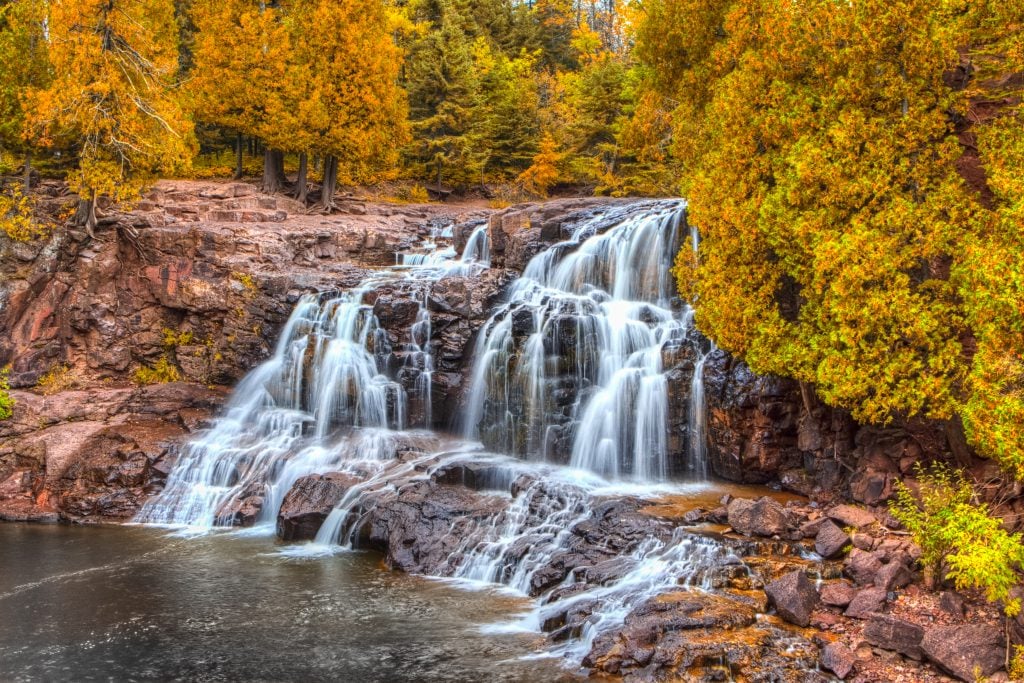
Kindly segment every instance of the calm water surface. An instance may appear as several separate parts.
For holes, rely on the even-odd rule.
[[[447,584],[386,570],[375,553],[351,553],[314,560],[294,560],[275,553],[273,539],[224,533],[186,540],[157,529],[133,527],[86,528],[51,525],[0,524],[0,681],[480,681],[558,681],[574,679],[553,660],[523,658],[537,651],[537,634],[487,634],[483,626],[508,619],[526,608],[525,601],[492,591],[468,591]]]

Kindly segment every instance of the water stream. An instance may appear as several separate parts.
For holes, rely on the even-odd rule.
[[[437,416],[431,399],[437,347],[428,293],[442,278],[476,274],[492,265],[487,224],[473,225],[461,258],[451,245],[451,227],[435,228],[429,239],[350,291],[306,296],[299,301],[280,336],[273,356],[241,381],[225,411],[210,430],[185,448],[163,491],[143,507],[136,522],[172,526],[195,533],[252,521],[257,533],[270,534],[287,490],[303,475],[341,471],[358,475],[362,482],[350,488],[325,521],[313,543],[287,546],[277,554],[287,559],[332,556],[316,562],[329,563],[354,545],[355,531],[377,499],[465,460],[486,464],[498,474],[491,493],[504,501],[490,517],[461,526],[458,550],[431,573],[476,586],[501,584],[519,594],[536,594],[538,576],[568,549],[578,525],[592,523],[596,502],[618,496],[648,496],[702,486],[707,477],[702,372],[708,348],[693,326],[693,309],[676,298],[671,269],[685,226],[682,201],[612,205],[577,223],[564,240],[536,254],[477,336],[461,423],[462,438],[454,440],[430,432]],[[654,595],[686,584],[700,587],[709,567],[737,561],[723,545],[705,538],[676,534],[629,544],[622,559],[630,568],[610,583],[566,599],[596,603],[581,633],[550,652],[578,665],[599,632],[620,623],[630,609]],[[374,291],[397,284],[412,292],[420,306],[404,340],[394,349],[373,312]],[[582,579],[571,572],[560,586],[546,589],[526,612],[500,622],[513,631],[537,632],[552,594]],[[692,371],[683,409],[671,402],[669,371],[681,364]],[[412,438],[421,456],[396,459]],[[402,372],[416,376],[412,384],[402,381]],[[523,483],[510,497],[513,480]]]

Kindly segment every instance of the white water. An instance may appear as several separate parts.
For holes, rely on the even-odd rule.
[[[403,385],[385,373],[392,350],[365,296],[375,288],[400,278],[419,286],[424,296],[404,351],[405,364],[419,371],[413,391],[426,417],[424,427],[433,426],[430,390],[434,361],[430,345],[431,323],[425,299],[431,284],[443,277],[481,270],[490,257],[478,235],[486,226],[479,227],[471,237],[477,246],[460,260],[453,260],[454,250],[447,249],[417,267],[381,271],[349,291],[336,296],[306,295],[299,301],[283,329],[272,357],[246,376],[235,390],[223,416],[202,436],[186,446],[163,491],[145,504],[136,517],[136,522],[190,527],[199,530],[235,524],[234,512],[245,499],[260,504],[257,525],[274,523],[285,494],[297,479],[308,474],[337,470],[344,462],[388,459],[395,453],[395,436],[385,432],[410,427],[407,420],[409,397]],[[431,239],[452,234],[442,228]]]
[[[351,487],[325,521],[313,543],[285,547],[283,554],[299,557],[329,556],[351,546],[353,534],[377,495],[425,477],[459,459],[497,458],[508,474],[504,487],[520,473],[533,477],[497,514],[473,527],[437,574],[469,582],[501,585],[532,595],[537,574],[568,549],[578,525],[592,519],[597,501],[610,497],[685,491],[685,485],[669,483],[669,398],[665,359],[693,343],[692,309],[675,299],[671,265],[679,245],[683,203],[663,202],[642,208],[621,205],[580,224],[570,239],[536,255],[478,336],[465,417],[467,436],[531,462],[513,461],[465,446],[440,455],[426,432],[419,434],[425,455],[400,462],[393,459],[405,439],[410,405],[419,405],[425,428],[435,423],[431,390],[434,370],[433,325],[427,303],[431,284],[444,276],[470,274],[491,266],[487,224],[475,227],[459,260],[445,243],[452,229],[438,229],[411,253],[396,254],[396,265],[339,297],[304,296],[284,328],[273,356],[239,384],[225,413],[207,433],[186,448],[164,491],[143,508],[136,521],[205,529],[230,525],[239,502],[255,498],[262,503],[256,525],[273,525],[284,496],[298,478],[317,472],[342,471],[359,474],[363,482]],[[597,601],[579,637],[556,651],[578,663],[598,634],[620,623],[629,611],[650,597],[686,584],[701,588],[709,567],[738,561],[718,542],[678,533],[638,543],[622,559],[631,566],[616,581],[543,605],[552,592],[584,580],[574,572],[539,598],[535,609],[514,627],[538,630],[548,613],[588,599]],[[400,278],[415,283],[421,304],[407,338],[393,351],[366,301],[373,288]],[[696,346],[682,472],[695,482],[707,477],[702,371],[706,357]],[[409,392],[387,368],[419,373]],[[565,467],[544,464],[562,459]]]

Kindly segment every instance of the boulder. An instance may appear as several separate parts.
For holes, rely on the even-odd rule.
[[[852,600],[858,591],[848,582],[844,580],[840,580],[825,584],[822,588],[820,594],[821,601],[827,605],[837,607],[846,607]]]
[[[872,585],[875,581],[877,575],[884,565],[875,553],[854,548],[850,552],[844,564],[844,572],[859,585]]]
[[[305,476],[298,479],[285,496],[278,514],[277,523],[277,535],[283,540],[288,541],[313,539],[326,518],[350,488],[360,480],[350,475],[341,473],[330,473]]]
[[[850,542],[850,537],[831,520],[826,520],[819,529],[815,539],[815,551],[825,559],[833,559],[840,556],[846,546]]]
[[[918,661],[922,659],[921,643],[924,636],[924,628],[918,625],[891,615],[873,614],[868,620],[863,632],[864,638],[873,645],[888,650],[892,650]]]
[[[881,588],[873,587],[859,591],[850,602],[845,612],[846,616],[859,619],[866,619],[883,608],[885,604],[887,596],[887,591]]]
[[[779,616],[793,624],[803,627],[809,626],[811,613],[818,602],[818,595],[813,585],[808,579],[805,572],[801,570],[796,570],[784,575],[778,579],[769,583],[765,588],[770,604],[774,606]]]
[[[773,536],[783,533],[788,525],[788,516],[783,506],[776,501],[768,497],[763,497],[755,501],[737,498],[732,500],[728,505],[728,523],[735,530],[744,535]]]
[[[989,676],[1003,667],[1005,656],[1005,644],[1001,630],[995,626],[983,624],[935,626],[926,629],[921,644],[921,649],[926,657],[944,671],[964,681],[972,682],[981,677]]]
[[[907,586],[912,581],[912,575],[909,569],[900,561],[895,560],[883,566],[877,573],[874,580],[875,586],[890,591]]]
[[[828,644],[822,649],[819,660],[821,666],[826,669],[832,672],[840,679],[844,679],[852,672],[857,659],[855,653],[842,643],[836,642]]]
[[[850,505],[838,505],[827,512],[828,516],[844,527],[852,527],[857,529],[872,525],[876,522],[875,516],[869,511],[865,509]]]

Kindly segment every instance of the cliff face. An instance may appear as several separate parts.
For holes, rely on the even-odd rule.
[[[343,213],[330,216],[308,215],[287,199],[259,195],[247,184],[164,182],[130,214],[108,216],[94,241],[75,231],[61,231],[46,244],[0,243],[0,366],[10,364],[17,406],[15,419],[0,423],[0,517],[22,519],[125,519],[162,483],[178,444],[208,419],[235,382],[270,354],[282,325],[303,292],[349,289],[442,226],[453,226],[454,245],[461,250],[475,227],[487,221],[493,267],[479,275],[451,276],[433,284],[426,295],[413,283],[399,281],[375,288],[368,301],[387,336],[398,380],[411,391],[423,371],[401,351],[422,304],[430,311],[436,355],[432,386],[433,425],[442,429],[456,424],[465,404],[475,336],[516,274],[542,249],[569,237],[577,221],[618,200],[561,200],[495,212],[477,208],[347,203]],[[859,426],[844,412],[827,408],[793,382],[756,376],[743,364],[716,350],[704,365],[709,465],[716,476],[745,483],[774,483],[823,500],[847,497],[875,506],[889,497],[895,476],[909,472],[914,462],[931,457],[973,463],[956,430],[936,423],[882,428]],[[664,365],[670,369],[670,451],[678,455],[670,470],[681,471],[689,420],[689,391],[696,360],[685,346],[665,352]],[[136,369],[164,360],[179,370],[181,382],[137,388],[130,383]],[[56,367],[65,381],[29,389]],[[410,424],[422,422],[424,406],[409,402]],[[567,457],[555,442],[552,455]]]

